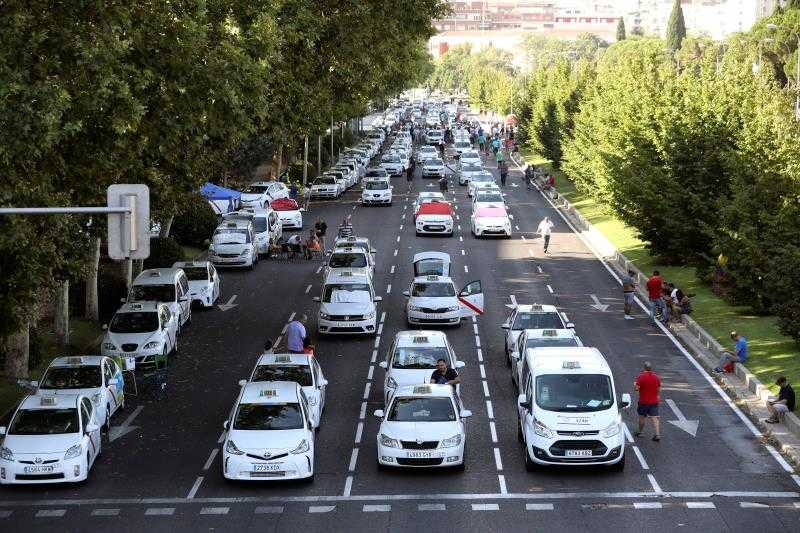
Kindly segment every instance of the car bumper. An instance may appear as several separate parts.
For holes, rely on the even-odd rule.
[[[212,294],[210,293],[190,293],[192,303],[198,302],[204,307],[209,307],[213,306]]]
[[[417,234],[453,234],[453,223],[422,223],[418,220],[415,227]]]
[[[475,232],[476,236],[498,236],[511,237],[511,229],[502,227],[498,228],[494,227],[476,227]]]
[[[580,439],[561,436],[551,439],[535,436],[527,446],[526,452],[535,463],[541,465],[561,465],[570,466],[593,465],[614,465],[623,459],[625,448],[624,436],[621,431],[617,436],[609,438],[602,438],[596,435]],[[583,457],[575,456],[567,456],[568,452],[577,450],[560,448],[558,443],[564,441],[575,443],[581,441],[587,443],[600,443],[603,448],[595,447],[592,451],[592,455]],[[574,444],[569,447],[574,448]]]
[[[245,455],[234,455],[223,452],[222,464],[223,474],[226,479],[235,480],[261,481],[299,479],[311,477],[314,472],[314,462],[313,453],[309,452],[302,454],[291,454],[276,460],[268,461]]]
[[[445,176],[445,172],[443,168],[442,170],[430,171],[423,170],[422,176],[425,178],[441,178]]]
[[[409,324],[420,325],[455,325],[459,323],[461,319],[461,311],[455,311],[443,313],[426,313],[418,311],[413,311],[407,310],[407,320]]]
[[[63,460],[63,453],[58,456],[36,455],[43,460],[57,460],[56,463],[39,465],[33,464],[23,464],[19,460],[28,460],[29,455],[32,463],[34,458],[33,454],[25,454],[25,457],[12,461],[0,460],[0,484],[4,485],[11,484],[36,484],[71,483],[84,481],[88,474],[88,466],[85,455],[73,459]],[[25,470],[34,468],[40,470],[38,473]]]
[[[463,464],[464,460],[464,447],[463,442],[461,445],[447,448],[428,450],[412,450],[384,447],[378,441],[377,451],[379,464],[386,466],[404,468],[436,468],[457,466]]]
[[[338,190],[334,191],[312,191],[311,196],[313,198],[336,198],[338,195]]]
[[[353,335],[366,334],[364,335],[374,334],[376,331],[376,319],[353,321],[339,321],[327,320],[318,318],[318,332],[321,334],[332,334]]]
[[[253,262],[252,256],[243,257],[239,256],[232,258],[227,258],[215,256],[210,256],[209,260],[215,267],[247,267],[252,266]]]
[[[362,204],[388,204],[392,202],[392,197],[378,197],[380,198],[372,197],[362,197]]]
[[[302,229],[303,225],[303,224],[302,220],[286,220],[288,221],[283,221],[281,222],[282,226],[282,228],[287,229]]]

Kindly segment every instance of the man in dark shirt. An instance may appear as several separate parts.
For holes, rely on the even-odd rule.
[[[460,383],[460,378],[457,372],[453,369],[449,368],[445,360],[441,358],[437,360],[436,369],[432,374],[430,380],[430,384],[446,384],[454,386]]]
[[[784,415],[788,412],[792,412],[795,407],[795,394],[792,387],[789,384],[785,376],[779,376],[776,381],[776,385],[780,387],[778,399],[767,401],[767,407],[772,416],[765,421],[768,423],[779,423]]]

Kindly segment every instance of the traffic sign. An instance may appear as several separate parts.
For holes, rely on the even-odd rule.
[[[150,256],[150,225],[149,188],[143,184],[116,184],[108,187],[107,194],[107,204],[108,208],[129,209],[125,212],[108,214],[108,255],[113,259],[119,260],[132,259],[144,259]]]

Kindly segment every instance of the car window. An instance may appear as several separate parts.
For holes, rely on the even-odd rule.
[[[394,400],[391,407],[387,418],[389,421],[404,422],[444,422],[456,420],[456,415],[450,398],[407,398],[401,397]]]
[[[183,293],[184,294],[188,292],[189,291],[188,280],[187,280],[186,276],[180,276],[179,279],[180,288],[182,289]]]
[[[84,430],[87,425],[91,423],[92,421],[93,408],[91,402],[86,398],[81,398],[81,409],[83,420],[83,424]]]
[[[49,435],[78,433],[80,428],[77,409],[72,408],[64,409],[20,409],[14,417],[8,431],[9,435]]]
[[[109,367],[108,362],[104,362],[103,365],[103,371],[106,385],[107,383],[108,385],[109,380],[113,378],[113,373],[111,369]]]
[[[262,381],[286,381],[298,383],[302,387],[314,385],[311,369],[308,365],[258,365],[251,381],[257,382]]]
[[[410,347],[399,347],[394,350],[391,367],[397,369],[432,369],[436,368],[436,361],[441,358],[449,362],[451,357],[446,346],[422,346],[416,347],[412,346]]]
[[[234,420],[233,429],[240,430],[283,430],[302,429],[304,425],[304,417],[299,403],[275,404],[252,404],[244,403],[239,405]]]
[[[424,282],[426,283],[414,283],[411,294],[414,297],[452,297],[456,296],[454,286],[450,283],[444,283],[440,282],[430,283]]]
[[[382,181],[376,181],[374,182],[366,182],[365,187],[366,190],[389,190],[389,183]]]
[[[61,390],[72,389],[95,388],[101,387],[101,371],[100,366],[78,366],[74,367],[50,367],[41,380],[40,385],[40,389],[57,389]]]
[[[159,326],[157,313],[150,310],[150,312],[119,312],[115,314],[109,326],[109,331],[113,333],[139,333],[152,332],[157,330]]]
[[[208,269],[204,266],[202,267],[184,267],[183,269],[186,274],[188,279],[193,281],[202,280],[208,280]]]
[[[559,314],[555,312],[532,313],[526,312],[518,312],[515,318],[511,329],[517,330],[530,329],[563,329],[564,325]]]
[[[265,192],[268,190],[268,186],[262,185],[251,185],[246,187],[242,192],[246,194],[260,194]]]

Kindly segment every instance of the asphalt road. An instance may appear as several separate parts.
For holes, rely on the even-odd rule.
[[[391,207],[360,207],[358,189],[335,201],[313,203],[305,227],[324,216],[333,232],[341,219],[350,215],[357,233],[369,237],[377,249],[376,293],[382,295],[380,336],[373,338],[324,337],[317,340],[317,353],[328,381],[327,406],[317,440],[316,479],[312,485],[282,482],[232,485],[220,473],[222,426],[238,393],[237,381],[249,375],[265,338],[278,336],[293,313],[307,313],[313,326],[321,280],[320,262],[262,261],[253,272],[224,271],[221,303],[236,295],[235,308],[197,312],[181,338],[180,353],[172,359],[163,390],[150,379],[138,379],[138,395],[129,397],[127,410],[113,422],[130,430],[104,447],[87,483],[79,486],[17,487],[0,489],[0,526],[3,530],[82,531],[109,528],[119,531],[295,531],[300,529],[338,531],[509,531],[522,529],[584,531],[682,530],[701,531],[800,531],[800,480],[777,454],[762,443],[750,425],[665,331],[653,328],[640,308],[634,321],[623,321],[620,285],[540,194],[524,189],[518,172],[512,172],[506,192],[516,228],[510,240],[476,240],[469,232],[469,202],[465,189],[452,180],[449,195],[458,207],[459,227],[452,238],[415,237],[405,180],[395,179],[395,201]],[[556,304],[574,323],[585,345],[598,347],[612,367],[619,392],[629,392],[643,361],[650,360],[663,380],[662,398],[672,400],[687,419],[700,421],[695,437],[667,422],[679,417],[662,404],[663,440],[629,439],[627,467],[621,474],[601,469],[555,469],[527,474],[516,434],[515,392],[503,352],[503,323],[512,296],[520,303]],[[411,280],[412,254],[428,249],[449,252],[456,283],[481,279],[486,297],[486,314],[446,333],[466,367],[462,373],[462,399],[474,415],[468,422],[466,472],[439,471],[379,472],[375,463],[378,422],[370,413],[382,406],[384,372],[378,365],[396,332],[405,329],[403,291]],[[545,256],[534,229],[546,214],[556,222],[549,255]],[[416,176],[415,190],[437,190],[435,181]],[[623,413],[628,428],[635,429],[635,410]],[[605,312],[592,307],[592,294],[609,307]]]

